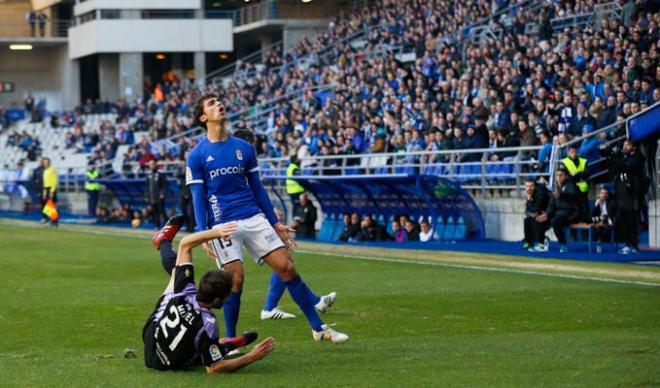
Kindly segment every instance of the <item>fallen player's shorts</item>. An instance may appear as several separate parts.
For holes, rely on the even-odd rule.
[[[230,240],[216,239],[209,241],[209,246],[215,254],[218,267],[237,260],[243,261],[243,249],[245,248],[256,263],[260,265],[264,263],[264,257],[276,250],[285,246],[262,212],[252,217],[245,219],[236,221],[237,227]],[[220,228],[223,224],[213,225],[213,229]]]

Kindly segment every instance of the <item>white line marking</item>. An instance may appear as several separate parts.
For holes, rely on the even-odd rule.
[[[476,270],[494,272],[525,274],[568,279],[598,281],[599,282],[632,285],[660,287],[660,283],[626,280],[609,278],[595,277],[556,273],[542,272],[504,268],[486,266],[446,263],[426,261],[386,258],[375,257],[359,255],[351,255],[335,253],[331,253],[302,249],[297,249],[296,252],[320,255],[371,261],[422,265],[452,268]],[[148,239],[148,236],[131,233],[123,233],[95,230],[87,230],[76,228],[65,228],[69,230],[81,233],[111,236],[116,237],[128,237],[142,239]],[[11,225],[27,228],[33,228],[32,226],[24,225]],[[453,251],[457,253],[462,253],[459,251]]]
[[[578,275],[555,273],[542,272],[504,268],[485,266],[447,263],[413,260],[386,258],[356,255],[338,254],[301,249],[297,249],[296,252],[354,259],[372,261],[423,265],[443,267],[475,270],[495,272],[525,274],[561,278],[581,280],[587,280],[611,283],[646,286],[660,287],[660,283],[647,282],[596,277],[582,276]]]

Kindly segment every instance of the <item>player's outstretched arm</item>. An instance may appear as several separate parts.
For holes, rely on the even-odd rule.
[[[207,241],[218,238],[226,239],[230,238],[233,233],[236,229],[238,225],[234,222],[225,224],[219,228],[198,232],[185,236],[181,241],[179,245],[178,250],[176,266],[192,262],[192,256],[191,252],[193,248]]]
[[[210,366],[206,367],[207,373],[225,373],[237,370],[254,362],[264,358],[274,350],[275,342],[271,336],[257,345],[248,353],[240,357],[232,359],[218,361]]]

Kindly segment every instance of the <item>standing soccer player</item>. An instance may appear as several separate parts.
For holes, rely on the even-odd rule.
[[[238,226],[231,240],[215,239],[210,246],[223,267],[232,273],[232,291],[225,303],[224,310],[227,337],[235,337],[244,276],[242,261],[244,246],[257,264],[267,263],[283,281],[292,298],[301,309],[311,325],[313,337],[316,341],[327,340],[340,344],[348,340],[348,335],[336,331],[324,324],[315,308],[314,296],[297,272],[284,244],[294,244],[289,235],[293,229],[279,223],[269,198],[260,181],[256,153],[252,145],[229,135],[224,126],[226,119],[225,107],[214,94],[206,94],[199,99],[194,108],[194,120],[207,130],[207,136],[191,152],[188,159],[186,171],[187,184],[191,186],[197,229],[220,228],[228,222],[236,221]]]
[[[283,295],[286,288],[285,284],[275,271],[273,271],[269,282],[269,287],[266,299],[262,310],[259,317],[263,320],[272,319],[291,319],[296,318],[294,314],[288,313],[281,310],[278,305],[280,300]],[[336,296],[336,292],[332,292],[322,297],[312,293],[316,311],[320,313],[325,313],[334,303]],[[240,129],[234,132],[233,136],[246,141],[254,146],[256,140],[254,135],[250,130]],[[283,222],[285,216],[278,210],[274,210],[279,222]]]

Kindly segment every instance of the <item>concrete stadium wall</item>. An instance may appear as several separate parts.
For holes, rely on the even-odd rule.
[[[119,99],[120,95],[124,94],[120,92],[119,81],[119,54],[100,54],[98,58],[99,73],[99,90],[101,99],[111,101],[115,101]]]
[[[486,231],[486,238],[491,239],[507,241],[521,241],[524,236],[524,220],[525,199],[509,198],[491,198],[487,199],[475,199],[481,211],[482,216],[484,220]]]
[[[660,200],[657,199],[649,202],[649,247],[660,248]]]
[[[69,57],[73,59],[96,53],[132,53],[155,52],[233,52],[233,44],[232,21],[228,19],[178,19],[174,20],[156,19],[105,19],[92,21],[74,27],[69,30]]]
[[[324,20],[286,20],[283,30],[283,45],[285,50],[295,45],[306,37],[311,37],[316,33],[324,31],[327,27],[328,21]]]
[[[140,10],[144,9],[151,10],[174,10],[199,9],[203,6],[201,0],[89,0],[79,3],[74,6],[74,11],[75,17],[85,13],[100,9],[116,9],[125,10],[129,9]]]
[[[58,44],[54,45],[35,45],[34,50],[24,51],[7,51],[0,55],[0,81],[13,82],[16,90],[12,93],[0,93],[0,105],[8,106],[14,102],[22,106],[26,94],[31,92],[37,101],[41,97],[46,98],[48,110],[54,110],[69,109],[79,103],[80,88],[79,83],[79,70],[77,61],[68,60],[67,44]]]

